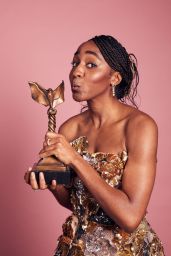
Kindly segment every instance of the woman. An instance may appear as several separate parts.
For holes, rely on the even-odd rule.
[[[128,98],[136,106],[134,99],[138,82],[138,73],[134,54],[128,54],[124,47],[115,39],[110,36],[101,35],[95,37],[80,45],[73,58],[70,79],[73,98],[77,102],[87,101],[87,110],[71,118],[61,125],[58,134],[47,132],[43,148],[40,153],[41,158],[54,155],[61,161],[75,170],[76,175],[70,186],[57,185],[55,179],[49,188],[59,203],[73,212],[63,225],[63,234],[59,237],[55,255],[85,255],[89,256],[98,255],[106,255],[110,256],[117,255],[155,255],[159,256],[164,255],[162,244],[156,234],[151,228],[145,217],[147,207],[154,184],[156,168],[157,140],[157,125],[151,117],[134,107],[125,103]],[[47,189],[43,173],[40,173],[40,184],[37,184],[34,173],[31,173],[30,183],[33,189]]]

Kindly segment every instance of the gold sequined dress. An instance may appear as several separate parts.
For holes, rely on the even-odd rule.
[[[131,233],[127,233],[122,229],[106,214],[81,181],[78,176],[75,176],[72,183],[68,188],[70,192],[70,198],[73,209],[72,215],[68,217],[63,225],[63,234],[58,239],[57,247],[54,256],[164,256],[163,247],[161,242],[150,226],[145,217],[143,219],[135,231]],[[99,152],[95,153],[91,153],[87,151],[88,143],[86,136],[82,136],[70,143],[75,149],[99,174],[110,186],[120,189],[124,167],[126,163],[128,156],[126,151],[123,151],[117,154]]]

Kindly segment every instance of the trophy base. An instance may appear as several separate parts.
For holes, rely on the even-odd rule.
[[[34,164],[32,169],[31,172],[34,172],[38,183],[39,185],[39,173],[42,172],[43,172],[46,184],[49,185],[52,183],[52,180],[56,180],[57,182],[57,184],[61,184],[68,185],[71,183],[74,176],[74,171],[70,168],[66,166],[55,158],[56,157],[51,156],[50,157],[44,158],[39,161],[39,162]]]
[[[72,170],[60,171],[48,170],[47,170],[43,171],[43,172],[46,184],[49,185],[52,183],[52,180],[56,180],[57,182],[57,184],[69,185],[71,183],[73,175],[73,171]],[[37,182],[39,185],[39,173],[42,171],[38,171],[36,170],[34,171]]]

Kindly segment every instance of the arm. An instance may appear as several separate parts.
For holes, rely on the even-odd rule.
[[[55,198],[59,203],[60,204],[64,207],[72,211],[72,206],[70,202],[69,193],[68,189],[66,188],[62,185],[56,185],[54,189],[50,189],[49,187],[49,191],[51,191]]]
[[[53,147],[49,147],[45,152],[42,152],[42,157],[53,153],[62,161],[74,168],[77,174],[81,179],[85,185],[99,203],[106,213],[121,227],[128,232],[133,232],[136,227],[138,226],[144,215],[150,198],[155,178],[157,144],[157,127],[154,121],[146,115],[139,115],[129,122],[126,128],[126,138],[128,153],[128,160],[124,171],[122,183],[122,190],[114,188],[108,185],[86,161],[78,154],[74,154],[73,151],[61,135],[54,135],[56,142]]]
[[[132,232],[139,224],[144,215],[150,198],[155,178],[156,162],[157,140],[157,126],[152,119],[142,117],[144,118],[138,118],[128,125],[126,133],[128,153],[128,160],[124,171],[122,183],[122,190],[110,187],[94,170],[87,162],[83,161],[80,157],[75,159],[72,163],[72,166],[80,177],[86,186],[100,204],[107,214],[127,232]]]

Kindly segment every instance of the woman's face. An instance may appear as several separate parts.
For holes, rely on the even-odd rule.
[[[108,64],[107,64],[95,43],[91,40],[82,44],[74,55],[72,63],[72,69],[69,76],[70,80],[73,97],[73,99],[79,102],[82,101],[87,101],[92,99],[105,93],[105,92],[109,94],[109,91],[111,91],[111,86],[110,88],[111,80],[112,70]]]

